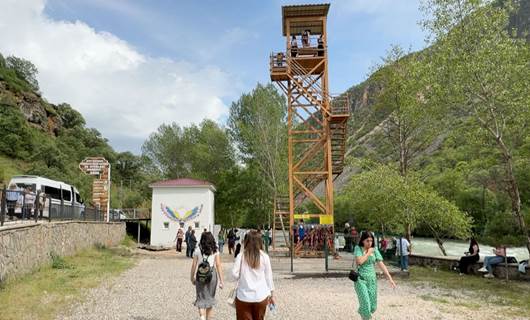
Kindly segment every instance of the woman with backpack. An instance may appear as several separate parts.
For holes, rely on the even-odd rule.
[[[219,288],[222,289],[224,284],[221,260],[218,253],[215,239],[211,232],[204,232],[201,237],[199,247],[195,251],[193,255],[193,259],[191,271],[191,282],[196,288],[196,300],[194,304],[199,310],[200,320],[212,319],[213,307],[216,303],[215,297],[217,285],[219,281]]]
[[[381,254],[375,246],[375,242],[373,234],[366,231],[362,233],[358,246],[355,247],[354,254],[356,260],[358,279],[354,282],[354,286],[359,302],[359,307],[358,311],[363,320],[371,319],[372,315],[376,310],[377,306],[377,278],[375,268],[375,264],[381,269],[393,288],[397,287],[384,263]]]
[[[273,296],[274,286],[271,266],[269,257],[266,253],[262,251],[263,246],[260,232],[252,230],[246,234],[244,241],[242,254],[237,255],[232,271],[232,275],[238,280],[235,303],[237,320],[263,320],[265,315],[267,306],[270,305],[271,311],[275,306],[275,300]]]

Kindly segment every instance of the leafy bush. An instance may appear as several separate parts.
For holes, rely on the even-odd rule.
[[[38,80],[37,82],[36,76],[38,73],[36,66],[31,62],[25,59],[12,56],[8,56],[5,60],[7,67],[15,71],[16,75],[21,79],[28,83],[30,87],[34,92],[39,90]]]
[[[32,146],[32,142],[30,130],[26,123],[26,122],[21,113],[16,107],[0,104],[0,138],[0,153],[1,153],[14,158],[23,159],[27,158]]]
[[[514,232],[514,230],[520,230],[513,215],[509,212],[502,212],[494,215],[490,218],[485,227],[484,236],[480,238],[484,242],[491,245],[506,245],[521,246],[525,244],[525,237],[519,232]]]

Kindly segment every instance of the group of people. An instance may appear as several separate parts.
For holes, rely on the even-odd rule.
[[[495,277],[493,273],[494,269],[494,266],[503,262],[510,258],[507,256],[506,247],[498,245],[492,250],[493,256],[485,256],[483,262],[483,267],[477,270],[479,272],[483,272],[485,278],[493,278]],[[461,257],[459,262],[459,266],[460,275],[469,274],[469,266],[470,266],[476,263],[480,260],[480,251],[479,244],[473,237],[470,241],[469,248],[465,255]]]
[[[311,30],[307,29],[301,35],[301,41],[302,48],[312,48],[311,41]],[[296,57],[299,52],[299,44],[298,46],[299,41],[296,35],[292,35],[290,44],[291,56]],[[317,39],[316,56],[324,56],[324,41],[321,34]]]
[[[31,186],[24,188],[19,188],[14,184],[10,185],[6,191],[6,200],[7,212],[10,220],[13,220],[16,215],[16,208],[21,207],[20,216],[21,219],[29,219],[38,215],[42,217],[44,208],[46,203],[46,195],[42,192],[35,193]]]
[[[331,248],[333,243],[333,228],[330,226],[324,226],[306,225],[302,219],[301,219],[298,224],[293,226],[293,232],[294,242],[295,246],[300,247],[304,249],[315,250],[324,250],[326,239],[328,248]]]
[[[236,256],[231,274],[237,281],[235,291],[234,303],[237,320],[263,320],[267,309],[274,310],[276,302],[273,294],[274,288],[271,265],[269,257],[263,250],[262,233],[256,230],[251,230],[244,235],[241,253]],[[204,232],[201,236],[199,247],[194,250],[190,276],[191,283],[195,286],[196,298],[194,305],[198,308],[200,320],[212,319],[214,307],[216,303],[216,295],[217,287],[224,289],[224,279],[221,260],[219,254],[219,249],[212,232]],[[237,236],[237,230],[231,230],[233,234]]]
[[[264,319],[267,308],[275,309],[276,303],[273,293],[274,287],[271,264],[269,257],[264,251],[263,233],[258,230],[252,230],[240,235],[237,229],[223,230],[219,231],[217,243],[212,233],[205,230],[201,236],[199,246],[195,237],[195,231],[190,227],[185,235],[180,228],[177,237],[177,251],[182,251],[182,241],[186,241],[189,247],[186,255],[193,258],[190,275],[190,279],[196,290],[196,298],[194,305],[198,308],[200,319],[211,319],[216,301],[216,295],[217,287],[224,289],[224,280],[220,254],[226,241],[228,241],[230,255],[234,251],[235,259],[231,274],[237,281],[235,292],[235,305],[237,319],[241,320]],[[354,283],[354,287],[359,303],[358,312],[362,319],[370,319],[377,308],[377,280],[375,266],[379,267],[388,280],[391,287],[395,288],[396,284],[383,262],[383,256],[378,247],[385,251],[389,243],[384,237],[377,246],[373,233],[365,231],[361,233],[359,238],[351,237],[351,244],[353,248],[356,270],[358,277]],[[471,239],[469,250],[460,260],[459,266],[461,274],[468,273],[468,266],[479,261],[479,245],[475,239]],[[493,277],[493,265],[503,262],[506,257],[506,251],[504,247],[498,247],[494,250],[495,256],[485,257],[483,269],[478,270],[487,272],[486,277]],[[394,245],[403,270],[408,270],[408,260],[411,250],[411,243],[405,238],[399,238]],[[305,226],[302,221],[297,227],[298,240],[302,242],[307,235]],[[239,241],[239,249],[236,243],[242,236],[244,241]],[[351,236],[351,227],[348,232]]]
[[[218,234],[217,247],[218,253],[223,254],[225,242],[227,241],[229,253],[231,256],[233,253],[236,258],[241,249],[241,245],[239,231],[238,229],[233,228],[227,231],[225,229],[221,229]],[[182,227],[178,229],[175,239],[176,247],[176,251],[180,253],[182,252],[183,243],[186,243],[186,257],[192,258],[196,248],[199,241],[192,226],[189,226],[186,232],[183,231]],[[201,240],[203,235],[207,232],[206,227],[201,235]]]

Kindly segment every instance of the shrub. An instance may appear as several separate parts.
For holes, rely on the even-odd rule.
[[[52,268],[55,269],[68,269],[72,267],[68,265],[68,264],[64,259],[64,258],[54,253],[51,253],[52,264]]]

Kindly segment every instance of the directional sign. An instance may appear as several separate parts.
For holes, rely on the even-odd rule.
[[[105,158],[101,157],[88,157],[83,160],[79,165],[80,170],[87,174],[96,176],[100,176],[105,170],[109,168],[109,163]]]
[[[80,170],[89,175],[95,176],[92,186],[92,201],[95,206],[99,207],[100,210],[106,214],[106,220],[107,222],[109,217],[110,193],[110,164],[104,157],[86,157],[79,165]]]

